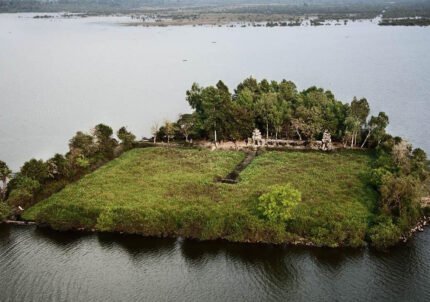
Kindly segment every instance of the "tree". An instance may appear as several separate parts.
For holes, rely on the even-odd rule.
[[[117,132],[117,135],[120,140],[121,140],[124,152],[125,151],[129,150],[132,148],[135,141],[136,136],[127,130],[126,127],[122,126]]]
[[[188,139],[188,138],[193,127],[195,123],[195,116],[191,114],[181,114],[177,122],[179,129],[181,133],[185,138],[186,142],[190,141]]]
[[[262,95],[260,99],[257,102],[255,108],[258,115],[261,120],[265,125],[266,131],[266,139],[268,139],[269,135],[269,125],[273,120],[274,113],[276,110],[276,102],[277,98],[276,94],[272,93],[267,93]]]
[[[293,188],[291,184],[287,184],[283,186],[276,185],[271,187],[269,193],[264,194],[259,197],[259,205],[258,207],[262,215],[270,221],[277,222],[285,222],[292,218],[292,212],[297,205],[301,202],[301,192]]]
[[[289,113],[286,101],[284,101],[281,99],[276,102],[271,113],[270,119],[272,122],[273,126],[275,130],[275,138],[278,139],[278,133],[281,133],[282,129],[282,127],[288,118],[289,117]]]
[[[25,162],[23,166],[21,167],[20,172],[21,174],[26,176],[39,182],[39,183],[43,183],[48,179],[49,175],[48,166],[41,160],[32,159],[26,162]]]
[[[8,200],[7,200],[10,205],[16,207],[20,206],[25,208],[31,205],[35,194],[41,187],[38,181],[23,174],[19,173],[13,180],[13,184],[12,185],[13,189],[10,189]]]
[[[381,137],[385,134],[385,130],[389,123],[389,119],[387,115],[383,112],[379,112],[378,117],[372,116],[369,122],[367,127],[368,129],[368,133],[363,142],[361,146],[362,149],[365,145],[370,136],[373,135],[379,143]]]
[[[153,136],[153,142],[155,145],[157,136],[159,130],[159,126],[158,122],[154,122],[152,126],[151,127],[151,133]]]
[[[289,102],[293,102],[297,96],[297,90],[296,86],[293,82],[289,81],[287,81],[284,79],[279,85],[279,95],[281,99],[286,101]]]
[[[203,110],[202,105],[203,102],[202,97],[202,90],[203,90],[197,83],[193,83],[191,89],[186,91],[186,99],[192,109],[195,109],[198,114],[201,114]]]
[[[217,134],[220,130],[225,128],[227,121],[227,115],[230,103],[231,103],[231,96],[229,92],[225,89],[225,85],[221,82],[219,82],[217,87],[210,86],[203,89],[201,93],[202,101],[202,115],[204,118],[204,124],[206,129],[214,133],[214,141],[216,145],[218,140]]]
[[[98,148],[98,151],[102,153],[103,157],[110,159],[113,158],[113,151],[115,144],[115,142],[111,136],[112,136],[113,132],[112,128],[104,124],[100,124],[96,125],[93,131],[93,135],[95,136],[95,142]]]
[[[0,160],[0,181],[2,182],[2,186],[0,192],[0,201],[6,199],[7,185],[8,180],[12,177],[12,172],[9,168],[6,163]]]
[[[56,153],[53,157],[48,160],[47,160],[46,164],[48,168],[48,174],[49,178],[53,179],[57,179],[65,178],[67,179],[71,177],[73,173],[72,168],[70,161],[61,154]]]
[[[397,215],[400,216],[412,206],[415,204],[418,198],[419,188],[416,181],[412,177],[404,176],[396,176],[388,173],[384,175],[384,176],[379,190],[381,194],[380,203],[380,207],[384,209],[390,213],[397,211]]]
[[[81,154],[85,156],[86,157],[90,157],[94,153],[96,148],[95,147],[93,141],[93,136],[84,133],[80,131],[78,131],[75,136],[70,139],[69,144],[69,148],[72,155],[72,156],[76,157],[80,155]]]
[[[174,133],[175,131],[174,124],[168,120],[166,119],[164,122],[164,128],[165,134],[167,138],[168,142],[168,144],[170,143],[170,139],[173,138]]]
[[[365,124],[370,111],[370,107],[367,101],[367,99],[363,98],[359,100],[355,96],[351,103],[350,108],[350,113],[349,115],[351,120],[348,125],[352,126],[351,133],[351,148],[357,144],[357,137],[359,132],[361,128]]]

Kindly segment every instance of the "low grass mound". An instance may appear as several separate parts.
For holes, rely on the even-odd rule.
[[[181,236],[203,240],[224,238],[231,241],[281,243],[294,241],[303,238],[320,246],[363,246],[377,200],[377,193],[368,185],[371,157],[366,151],[343,151],[332,153],[293,151],[267,151],[255,158],[240,175],[241,182],[233,185],[213,181],[226,176],[246,157],[243,152],[166,148],[146,148],[131,150],[56,194],[27,210],[23,215],[23,219],[40,221],[60,230],[76,228],[95,228],[105,231],[116,231],[154,236]],[[284,223],[269,221],[259,211],[259,196],[270,191],[271,185],[284,185],[288,183],[301,192],[301,201],[294,210],[289,220]]]

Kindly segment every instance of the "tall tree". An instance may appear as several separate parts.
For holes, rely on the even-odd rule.
[[[379,112],[378,116],[372,116],[367,126],[368,132],[361,146],[362,149],[372,134],[378,142],[381,138],[385,133],[385,130],[389,123],[389,119],[387,115],[383,112]]]
[[[351,139],[351,147],[355,146],[357,143],[357,138],[359,133],[361,129],[365,124],[370,111],[370,107],[368,103],[366,98],[361,98],[359,101],[355,96],[352,102],[351,101],[350,110],[350,117],[355,120],[349,124],[354,126],[354,129],[351,129],[352,134]]]
[[[203,89],[201,94],[202,100],[202,109],[204,118],[204,122],[206,129],[213,132],[214,140],[215,144],[217,144],[219,131],[226,128],[228,115],[228,111],[231,104],[231,95],[226,87],[222,82],[218,82],[217,87],[210,86]]]
[[[99,124],[94,127],[93,133],[98,150],[98,151],[102,153],[103,157],[109,159],[113,158],[113,151],[115,144],[115,143],[112,137],[113,132],[112,128],[104,124]]]
[[[153,142],[155,145],[157,136],[159,130],[159,126],[158,122],[154,122],[152,126],[151,127],[151,133],[153,136]]]
[[[192,114],[181,114],[177,122],[179,129],[181,133],[185,138],[186,142],[189,142],[188,138],[189,138],[190,133],[195,123],[195,116]]]
[[[266,132],[266,139],[268,139],[269,135],[269,126],[270,124],[273,120],[274,112],[276,109],[276,104],[277,98],[276,94],[272,93],[266,93],[261,96],[261,97],[257,102],[255,108],[258,115],[261,121],[265,124]]]

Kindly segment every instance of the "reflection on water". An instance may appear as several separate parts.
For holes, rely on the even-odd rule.
[[[328,249],[250,244],[233,244],[222,241],[200,242],[190,240],[167,238],[145,238],[140,236],[102,233],[58,232],[42,228],[4,225],[0,226],[0,301],[199,301],[336,301],[428,301],[430,297],[429,277],[430,273],[430,231],[420,233],[407,244],[395,247],[388,254],[370,249]]]

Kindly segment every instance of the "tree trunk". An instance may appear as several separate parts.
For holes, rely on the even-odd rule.
[[[276,141],[278,138],[278,131],[276,130],[275,135]]]
[[[2,187],[0,191],[1,195],[0,193],[0,201],[5,199],[6,195],[7,186],[6,179],[4,180],[2,180]]]
[[[156,135],[154,135],[153,139],[154,145],[156,142]]]
[[[296,128],[296,132],[299,137],[299,140],[302,141],[302,138],[300,132],[299,133],[298,128]]]
[[[361,148],[363,148],[371,134],[372,131],[370,129],[366,137],[361,146]]]
[[[266,124],[266,141],[268,138],[268,133],[269,135],[268,130],[268,121]]]
[[[215,128],[214,132],[214,136],[215,146],[217,143],[217,132]]]
[[[184,137],[186,138],[186,142],[188,143],[188,134]]]

